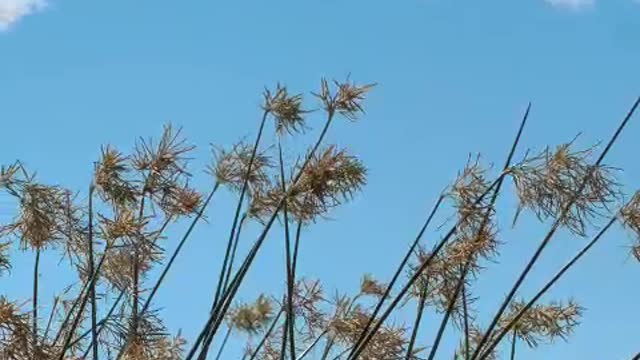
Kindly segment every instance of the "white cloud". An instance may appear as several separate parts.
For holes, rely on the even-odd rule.
[[[46,6],[45,0],[0,0],[0,31],[6,30],[24,17],[42,9]]]
[[[587,8],[593,7],[595,4],[595,0],[544,0],[549,4],[554,7],[566,9],[571,10],[581,10]]]

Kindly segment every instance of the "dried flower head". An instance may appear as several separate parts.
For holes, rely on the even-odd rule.
[[[28,314],[24,313],[16,303],[10,302],[5,296],[0,296],[0,358],[5,359],[28,359],[31,355],[31,335]]]
[[[11,243],[7,242],[0,242],[0,275],[1,275],[6,271],[7,271],[11,269],[11,264],[9,260],[9,256],[8,253],[10,249]]]
[[[256,334],[265,327],[269,323],[273,316],[273,303],[264,295],[260,295],[253,304],[240,304],[230,311],[229,316],[229,321],[233,327],[249,334]]]
[[[466,259],[466,254],[459,255],[460,259],[444,251],[444,253],[437,254],[431,261],[429,266],[424,269],[418,281],[414,284],[411,295],[416,298],[426,296],[425,301],[426,305],[434,307],[436,311],[442,313],[446,312],[449,305],[455,294],[456,287],[461,276],[463,264]],[[410,269],[407,275],[411,278],[424,262],[431,256],[432,252],[421,247],[417,250],[416,261],[410,265]],[[457,296],[453,305],[452,314],[455,325],[461,325],[464,319],[464,301],[462,296]],[[469,313],[475,299],[467,292],[466,301],[466,306]],[[466,277],[465,284],[469,281]]]
[[[173,187],[183,179],[190,176],[186,169],[189,158],[185,156],[196,147],[187,144],[187,140],[181,137],[181,129],[174,131],[172,126],[169,124],[164,126],[163,134],[157,145],[154,144],[153,140],[141,141],[137,144],[135,155],[133,157],[133,167],[143,175],[143,185],[142,193],[153,195],[161,190]]]
[[[248,181],[248,190],[250,195],[267,187],[271,184],[267,172],[273,165],[270,158],[266,152],[256,152],[255,156],[251,165],[251,172],[247,174],[253,151],[253,146],[243,142],[238,142],[230,150],[227,150],[213,147],[214,161],[208,168],[208,172],[213,175],[218,183],[230,186],[234,191],[241,191],[246,178]]]
[[[360,293],[367,295],[372,295],[378,297],[382,297],[386,290],[387,285],[382,283],[374,278],[371,274],[365,274],[361,280]]]
[[[109,284],[116,290],[131,292],[134,282],[132,270],[135,257],[131,246],[111,248],[107,251],[106,256],[102,270],[102,274]],[[153,264],[161,261],[162,251],[157,245],[150,243],[145,243],[144,246],[139,246],[138,251],[138,269],[140,273],[141,278],[151,269]]]
[[[348,200],[366,184],[367,169],[361,161],[344,150],[338,150],[336,146],[330,146],[318,154],[313,156],[307,165],[303,170],[300,178],[291,191],[291,197],[288,201],[292,214],[302,221],[312,220],[315,216],[320,215]]]
[[[202,195],[196,190],[185,185],[186,186],[177,186],[166,189],[165,190],[161,197],[160,204],[161,208],[167,215],[174,216],[187,216],[196,213],[199,209],[202,202]]]
[[[111,219],[102,215],[99,215],[100,226],[102,235],[107,240],[112,241],[123,238],[139,238],[144,232],[145,228],[149,222],[149,218],[140,218],[132,209],[122,208],[118,208],[114,214],[114,218]]]
[[[457,351],[461,358],[464,358],[462,354],[466,354],[467,350],[471,355],[483,339],[485,332],[475,325],[470,323],[469,332],[469,349],[465,349],[465,345],[466,343],[465,339],[461,339],[460,345]],[[484,353],[483,355],[485,360],[498,360],[499,358],[497,351],[494,349],[489,353]],[[489,344],[493,338],[493,335],[490,335]]]
[[[640,192],[636,192],[628,203],[622,208],[620,212],[620,216],[625,227],[631,230],[634,234],[636,238],[636,244],[631,246],[631,254],[640,262]]]
[[[337,89],[334,94],[330,89],[328,81],[322,78],[320,92],[314,95],[321,100],[327,113],[332,115],[337,112],[350,120],[356,120],[359,114],[365,112],[362,104],[367,94],[376,84],[359,85],[349,82],[349,78],[344,82],[333,81]]]
[[[125,322],[116,323],[117,327],[116,332],[120,334],[120,339],[125,339],[132,334],[129,330],[136,325],[136,330],[133,334],[133,338],[129,342],[122,358],[128,360],[178,360],[182,359],[182,348],[184,344],[184,339],[179,335],[175,338],[170,336],[165,326],[155,311],[149,311],[144,313],[134,321],[133,317],[128,317]]]
[[[65,224],[65,199],[67,195],[66,191],[56,186],[49,186],[36,183],[31,180],[21,186],[19,190],[19,214],[13,223],[0,227],[0,237],[12,234],[19,238],[21,243],[22,248],[40,249],[54,245],[61,241],[64,237],[63,231]]]
[[[120,207],[126,207],[135,204],[139,192],[133,182],[127,178],[131,170],[129,164],[130,159],[125,156],[113,147],[108,146],[102,148],[101,158],[96,167],[94,179],[99,194],[104,201],[109,201]]]
[[[303,319],[309,334],[314,334],[315,330],[324,327],[325,321],[325,315],[320,306],[324,300],[322,287],[319,280],[313,280],[301,279],[295,283],[292,299],[293,297],[293,309],[297,317],[301,317]]]
[[[25,180],[20,177],[20,173],[23,169],[20,163],[17,162],[13,164],[8,166],[4,166],[4,165],[0,167],[0,188],[8,191],[11,195],[17,196],[17,192],[14,187],[22,184]]]
[[[470,155],[464,168],[458,175],[450,189],[445,195],[452,200],[458,214],[458,218],[460,222],[459,228],[463,229],[473,227],[478,227],[486,221],[487,212],[493,212],[488,207],[489,198],[486,193],[490,185],[486,178],[487,169],[482,167],[480,163],[480,154],[474,157]],[[482,201],[478,201],[481,197]]]
[[[603,212],[608,210],[608,206],[620,196],[619,185],[615,180],[613,174],[614,169],[604,165],[591,165],[590,160],[593,154],[594,147],[579,151],[572,151],[572,142],[558,146],[553,152],[548,148],[538,155],[526,158],[511,169],[511,174],[514,180],[520,202],[516,216],[524,209],[531,209],[541,221],[550,218],[559,218],[564,208],[573,201],[573,205],[564,218],[559,220],[573,233],[585,237],[586,226]]]
[[[264,97],[265,98],[263,108],[274,116],[276,121],[276,130],[279,135],[286,133],[292,134],[298,132],[304,131],[305,127],[304,114],[308,112],[302,108],[302,104],[303,98],[301,94],[289,95],[286,87],[278,85],[276,89],[273,93],[269,90],[265,90]]]
[[[387,359],[399,359],[404,357],[408,341],[406,337],[406,329],[402,327],[389,325],[384,325],[377,331],[361,354],[359,358],[368,360]],[[359,306],[349,306],[341,315],[333,319],[330,324],[330,328],[336,341],[348,347],[353,345],[358,339],[368,322],[371,315]]]
[[[518,337],[524,341],[531,347],[537,347],[541,342],[550,343],[559,338],[565,341],[579,323],[583,310],[579,305],[572,300],[565,304],[558,302],[553,302],[547,305],[542,304],[534,306],[525,312],[515,325],[514,329]],[[509,321],[524,308],[525,304],[523,301],[517,301],[512,304],[509,312],[502,323],[505,324]]]

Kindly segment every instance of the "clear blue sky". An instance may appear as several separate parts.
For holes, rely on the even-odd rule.
[[[193,164],[196,182],[204,191],[211,182],[200,170],[209,156],[208,143],[227,145],[243,135],[254,136],[262,88],[282,81],[295,91],[316,90],[321,76],[344,78],[349,72],[355,81],[380,83],[367,102],[367,115],[355,124],[340,122],[331,131],[329,140],[346,146],[361,156],[370,169],[369,185],[355,201],[332,214],[334,221],[323,222],[304,232],[301,273],[324,279],[328,292],[354,290],[363,271],[387,280],[441,189],[454,177],[469,152],[482,152],[487,160],[501,164],[528,100],[534,105],[522,144],[535,148],[570,140],[578,132],[583,132],[582,146],[607,138],[640,92],[640,4],[633,0],[565,1],[526,0],[465,1],[425,0],[389,1],[340,0],[306,1],[109,1],[51,0],[45,5],[27,6],[20,0],[0,0],[0,112],[0,163],[21,159],[44,180],[84,190],[102,144],[110,143],[128,150],[138,136],[157,136],[166,120],[184,127],[185,134],[199,147]],[[521,348],[519,359],[627,359],[640,349],[638,302],[640,265],[629,258],[626,248],[633,239],[625,232],[615,229],[551,293],[546,299],[576,298],[587,310],[582,324],[567,344],[561,342],[532,352]],[[198,228],[158,297],[172,331],[181,328],[189,339],[199,330],[209,305],[220,254],[230,222],[231,196],[225,195],[216,200],[211,223]],[[506,243],[500,263],[492,266],[474,288],[484,325],[547,227],[526,219],[519,230],[511,231],[507,217],[501,219],[501,239]],[[239,297],[248,301],[257,291],[281,291],[281,241],[272,235]],[[626,169],[620,175],[629,192],[640,185],[640,167],[636,156],[640,117],[635,117],[606,162]],[[560,233],[521,292],[530,295],[585,242]],[[18,257],[13,280],[2,279],[1,292],[16,297],[28,298],[31,257]],[[53,258],[42,269],[43,292],[67,284]],[[499,205],[508,213],[515,199],[505,196]],[[199,289],[183,280],[190,276],[208,285]],[[440,319],[428,316],[424,328]],[[428,339],[433,330],[424,330],[421,339]],[[4,220],[11,209],[0,208]],[[455,341],[444,343],[450,349]]]

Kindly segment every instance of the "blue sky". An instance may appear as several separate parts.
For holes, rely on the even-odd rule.
[[[44,180],[80,190],[85,188],[102,143],[129,149],[138,136],[157,136],[167,120],[184,127],[184,132],[198,147],[193,165],[196,183],[204,191],[212,182],[201,170],[209,157],[209,143],[228,145],[241,136],[253,136],[260,116],[260,93],[280,81],[299,93],[316,89],[322,76],[380,84],[367,100],[367,115],[356,123],[338,122],[328,138],[358,154],[370,168],[369,184],[355,201],[332,214],[333,220],[320,223],[304,232],[301,273],[322,278],[328,291],[354,291],[363,272],[371,272],[382,279],[388,279],[442,188],[453,179],[470,152],[481,152],[486,160],[501,164],[528,100],[534,104],[522,145],[534,149],[567,141],[580,131],[583,147],[607,138],[640,92],[640,3],[633,0],[542,0],[446,1],[442,0],[372,1],[163,1],[0,0],[0,163],[21,159]],[[627,359],[640,348],[637,332],[640,265],[629,258],[626,247],[633,240],[625,231],[614,230],[545,299],[576,298],[588,311],[570,342],[541,347],[535,353],[522,348],[519,359]],[[198,228],[158,297],[170,327],[192,338],[201,325],[213,290],[217,261],[228,229],[233,198],[223,194],[209,213],[213,221]],[[506,195],[499,204],[507,215],[501,221],[502,257],[475,286],[481,323],[485,324],[548,226],[527,218],[516,231],[509,226],[514,198]],[[246,301],[259,291],[280,292],[281,252],[280,237],[272,235],[239,296]],[[618,175],[630,193],[640,186],[640,168],[636,156],[640,117],[635,118],[607,159],[607,163],[626,169]],[[560,233],[522,290],[523,297],[531,294],[585,242]],[[31,256],[17,256],[13,279],[3,278],[1,289],[12,297],[28,298]],[[51,291],[67,283],[53,257],[42,266],[43,291]],[[211,286],[199,289],[183,280],[194,276]],[[11,211],[0,200],[0,214],[5,220]],[[428,316],[424,328],[440,319]],[[302,140],[291,142],[292,149],[302,147]],[[450,350],[457,340],[449,340],[444,347]],[[435,230],[426,241],[438,239]],[[423,341],[433,330],[423,330]]]

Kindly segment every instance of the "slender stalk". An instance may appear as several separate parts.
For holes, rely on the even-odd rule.
[[[219,187],[219,183],[216,183],[204,202],[196,214],[188,228],[164,268],[141,309],[141,315],[145,314],[148,310],[155,295],[162,284],[166,276],[180,252],[182,248],[190,236],[197,223],[202,217],[206,208],[207,208],[214,195],[217,191]],[[116,359],[120,359],[132,339],[133,338],[129,337],[125,343],[120,349],[119,353]],[[168,216],[158,234],[162,233],[172,218]]]
[[[76,308],[87,294],[86,291],[88,288],[92,277],[89,277],[84,283],[82,288],[78,295],[75,299],[71,307],[65,316],[54,338],[53,345],[57,344],[63,332],[66,328]],[[103,258],[104,260],[104,255]]]
[[[219,350],[217,354],[215,359],[218,360],[220,360],[224,349],[232,332],[233,328],[234,327],[229,326],[229,327]]]
[[[106,316],[98,322],[98,327],[96,336],[99,337],[102,331],[105,327],[106,322],[112,317],[118,305],[123,298],[125,294],[125,290],[122,290],[117,298],[112,305],[108,312]],[[84,338],[90,334],[90,330],[84,333],[74,340],[70,345],[71,347],[78,343]],[[93,344],[90,344],[83,354],[82,359],[86,358],[93,347]]]
[[[188,228],[164,268],[160,276],[157,280],[141,310],[142,315],[146,313],[154,297],[180,252],[182,248],[190,236],[197,223],[202,217],[206,208],[207,208],[214,195],[219,188],[219,184],[217,182],[196,214]],[[166,224],[172,218],[168,217]]]
[[[448,321],[452,314],[456,304],[459,293],[464,283],[465,282],[457,281],[457,284],[454,293],[453,297],[449,301],[448,306],[441,322],[433,345],[431,348],[428,360],[433,360],[437,352],[441,340],[447,325]],[[465,278],[466,273],[463,271],[461,278]],[[465,266],[465,270],[469,269],[469,265]]]
[[[223,262],[219,277],[218,286],[217,286],[212,309],[215,308],[219,300],[221,293],[225,274],[227,267],[234,238],[245,196],[248,189],[250,175],[255,158],[263,132],[266,121],[270,112],[269,110],[265,110],[263,113],[258,132],[252,152],[246,171],[238,202],[236,208],[233,223],[231,229]]]
[[[80,307],[72,323],[71,327],[66,334],[64,342],[62,345],[58,360],[64,360],[66,352],[69,348],[69,345],[75,332],[75,330],[78,326],[88,300],[89,299],[90,289],[94,288],[102,265],[106,259],[107,249],[106,249],[94,272],[87,283],[88,285],[88,291],[83,294],[82,291],[76,301],[81,299],[79,303]],[[68,319],[72,316],[73,310],[78,303],[74,302],[74,305],[67,315]],[[60,333],[64,330],[61,326]]]
[[[515,330],[513,330],[512,333],[513,333],[512,337],[511,346],[511,353],[510,358],[511,360],[515,360],[516,346],[517,338],[517,334]]]
[[[427,294],[427,288],[426,283],[424,287],[421,291],[418,302],[418,306],[416,315],[414,323],[410,340],[408,345],[405,360],[411,360],[415,343],[419,329],[421,321],[425,306]]]
[[[290,319],[289,314],[285,311],[285,321],[282,327],[282,340],[280,354],[280,360],[285,360],[286,356],[286,345],[288,340],[289,332],[289,323]]]
[[[76,316],[74,319],[71,327],[65,337],[64,343],[63,343],[58,360],[63,360],[67,350],[68,350],[74,333],[79,324],[81,318],[89,298],[90,289],[94,288],[97,282],[101,270],[110,249],[114,247],[113,243],[108,243],[94,271],[85,283],[82,290],[74,302],[71,309],[65,318],[53,344],[57,343],[58,336],[61,336],[62,332],[66,327],[66,325],[71,318],[74,310],[79,304],[80,308]],[[158,232],[153,240],[155,242],[161,235],[168,223],[166,220],[159,232]]]
[[[139,278],[140,272],[139,255],[140,257],[138,242],[134,242],[133,265],[133,286],[132,309],[132,326],[133,336],[135,337],[137,333],[138,322],[139,314],[138,315],[139,307]],[[139,220],[141,223],[144,216],[145,200],[145,192],[141,196],[139,212]]]
[[[33,359],[36,360],[36,355],[38,352],[39,345],[38,347],[38,289],[39,269],[41,249],[37,247],[34,266],[33,289],[33,298],[32,300],[33,304],[32,317],[33,315],[32,334],[32,338],[34,350]]]
[[[96,300],[95,287],[89,288],[91,299],[91,328],[92,338],[93,360],[98,360],[98,350],[97,319],[97,305]],[[88,257],[89,267],[89,273],[93,274],[94,270],[94,257],[93,234],[93,199],[94,187],[92,183],[89,192],[89,213],[88,236],[88,245],[89,253]]]
[[[248,214],[245,212],[242,216],[238,226],[238,229],[235,235],[235,238],[228,267],[226,274],[223,289],[225,292],[228,287],[229,281],[232,273],[233,267],[234,262],[236,257],[237,249],[239,242],[241,232],[244,224],[248,218]]]
[[[232,301],[247,273],[249,268],[256,256],[267,235],[284,204],[285,199],[288,197],[291,190],[297,183],[302,176],[306,168],[317,151],[326,135],[334,117],[334,111],[329,111],[326,123],[320,135],[312,149],[308,154],[302,166],[293,180],[292,185],[287,192],[280,200],[269,220],[267,222],[261,234],[245,259],[241,267],[236,274],[230,284],[229,289],[222,294],[220,301],[210,315],[205,327],[202,331],[206,334],[210,328],[213,336],[222,322],[224,315],[230,306]],[[186,360],[191,359],[201,341],[197,341],[193,346]]]
[[[277,315],[273,320],[270,326],[267,330],[263,336],[261,340],[249,359],[250,360],[254,360],[257,356],[264,345],[266,341],[271,334],[275,328],[284,310],[285,309],[281,308]]]
[[[484,352],[480,359],[485,359],[490,352],[495,348],[508,332],[533,305],[581,258],[596,244],[617,220],[617,216],[613,216],[609,221],[591,241],[586,245],[548,281],[546,285],[523,307],[509,323],[503,328]]]
[[[422,273],[431,263],[433,259],[437,255],[456,232],[459,224],[466,220],[469,215],[466,215],[458,221],[440,241],[429,256],[423,262],[418,269],[400,291],[385,311],[375,323],[369,332],[364,335],[361,342],[355,344],[348,359],[357,359],[374,335],[380,328],[384,322],[391,314],[413,285],[420,277]],[[472,206],[477,206],[493,189],[501,178],[507,175],[503,172],[476,200]]]
[[[264,110],[259,129],[244,178],[243,185],[241,190],[228,240],[224,258],[220,272],[215,294],[211,309],[212,313],[216,307],[223,292],[223,288],[225,280],[225,276],[231,252],[237,226],[238,226],[241,210],[244,202],[244,198],[248,189],[250,175],[255,158],[268,116],[270,112],[269,110]],[[208,334],[205,339],[205,344],[199,359],[205,360],[214,335],[215,334]]]
[[[295,285],[296,274],[297,264],[301,234],[302,227],[303,225],[302,220],[299,220],[297,225],[296,232],[296,236],[293,255],[292,268],[292,280]]]
[[[475,259],[475,254],[469,253],[464,263],[460,277],[457,282],[453,296],[450,300],[447,310],[442,320],[435,340],[430,352],[428,360],[433,360],[437,351],[448,322],[460,294],[465,285],[467,276]],[[503,172],[507,172],[511,166],[512,161],[516,151],[529,116],[531,108],[531,103],[529,103],[522,119],[515,138],[512,144],[503,168]],[[491,198],[479,229],[476,236],[480,236],[489,222],[491,212],[492,212],[500,192],[504,178],[501,178],[498,182]]]
[[[317,344],[328,332],[326,329],[322,331],[320,335],[316,337],[314,341],[295,359],[297,360],[301,360],[309,354],[309,353]]]
[[[289,224],[289,219],[287,205],[287,201],[285,198],[283,209],[285,242],[286,271],[287,287],[287,319],[285,322],[287,328],[290,346],[290,359],[296,359],[295,352],[295,336],[294,338],[295,315],[293,311],[293,292],[294,286],[291,247]],[[281,182],[281,188],[283,192],[286,193],[286,188],[284,166],[282,154],[282,148],[280,142],[278,143],[279,155],[279,159]],[[283,336],[281,359],[284,360],[286,346],[287,340],[287,336]]]
[[[335,343],[335,341],[333,337],[331,337],[327,342],[323,351],[323,353],[320,359],[321,360],[326,360],[328,357]]]
[[[54,298],[54,302],[49,317],[45,331],[43,337],[43,339],[48,339],[48,335],[52,325],[60,299],[57,295]]]
[[[554,222],[552,226],[519,276],[501,305],[498,311],[494,316],[490,325],[478,344],[471,359],[475,360],[479,356],[483,346],[485,345],[496,326],[500,318],[531,270],[550,241],[577,199],[586,187],[595,170],[602,162],[635,112],[640,103],[640,96],[636,101],[614,133],[607,145],[595,163],[588,172],[577,190],[563,207],[559,216]]]
[[[467,303],[466,286],[467,285],[463,284],[462,293],[463,303],[464,333],[464,346],[465,360],[469,360],[470,352],[469,344],[470,340],[469,331],[469,315]]]
[[[414,252],[441,204],[444,199],[444,195],[441,194],[432,209],[423,225],[417,235],[415,239],[409,248],[386,288],[384,293],[380,298],[376,305],[358,339],[354,344],[354,346],[350,351],[348,358],[351,358],[355,353],[359,344],[363,342],[368,334],[369,330],[373,324],[385,301],[389,296],[393,287],[399,278]]]

